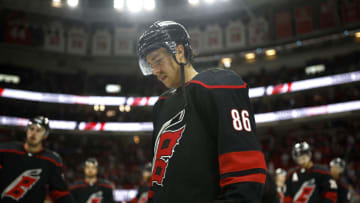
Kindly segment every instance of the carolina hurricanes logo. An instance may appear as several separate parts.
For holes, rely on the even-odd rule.
[[[32,169],[24,171],[21,175],[20,175],[11,183],[5,189],[2,193],[1,197],[3,198],[5,197],[9,197],[17,201],[23,197],[39,180],[40,178],[40,174],[42,171],[42,169]]]
[[[154,183],[158,185],[163,186],[163,181],[165,178],[166,170],[170,160],[173,155],[175,151],[175,148],[179,143],[183,133],[186,125],[182,125],[180,124],[183,120],[185,114],[185,110],[182,110],[175,116],[166,122],[164,123],[157,136],[154,149],[154,153],[152,173],[151,182],[153,186]],[[177,127],[179,123],[181,127]]]
[[[301,187],[295,195],[294,200],[294,202],[299,203],[307,203],[311,196],[314,191],[315,187],[315,179],[310,179],[309,181],[305,181],[302,185]]]
[[[102,191],[98,191],[98,192],[91,194],[89,198],[86,202],[87,203],[101,203],[103,198],[102,193],[103,195]]]

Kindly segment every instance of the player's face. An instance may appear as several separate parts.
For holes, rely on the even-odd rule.
[[[286,176],[284,175],[277,175],[275,179],[276,183],[277,186],[280,187],[284,186],[286,178]]]
[[[336,165],[334,165],[330,167],[330,171],[332,175],[336,176],[340,175],[343,171],[344,170],[340,167]]]
[[[26,133],[27,136],[26,139],[27,144],[31,146],[37,146],[42,143],[42,142],[46,137],[46,132],[45,128],[42,127],[38,125],[34,124],[29,126],[28,127]]]
[[[302,155],[296,158],[296,160],[297,164],[304,168],[306,168],[306,166],[310,163],[310,159],[311,160],[309,155],[303,154],[305,155]]]
[[[86,163],[84,168],[84,172],[86,177],[96,177],[98,172],[98,169],[96,164],[92,163]]]
[[[175,61],[170,53],[164,48],[160,48],[158,49],[153,51],[149,53],[146,57],[147,62],[151,65],[152,69],[152,72],[157,78],[159,80],[168,88],[177,88],[181,86],[181,78],[180,67]]]

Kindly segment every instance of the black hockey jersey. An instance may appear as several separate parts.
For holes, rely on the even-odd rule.
[[[26,151],[23,144],[19,143],[6,143],[0,145],[0,190],[1,194],[0,199],[0,203],[31,203],[44,202],[45,197],[48,190],[53,201],[57,203],[65,202],[66,203],[73,201],[63,177],[62,170],[62,161],[58,154],[49,150],[42,150],[41,152],[34,154]]]
[[[153,110],[153,117],[154,128],[153,135],[154,151],[152,175],[149,196],[150,202],[159,203],[183,203],[187,202],[206,203],[214,201],[219,202],[227,200],[233,202],[256,202],[261,201],[267,170],[264,157],[258,141],[254,116],[249,100],[247,84],[234,72],[220,69],[214,69],[201,72],[186,84],[185,93],[187,100],[187,106],[185,107],[184,97],[181,88],[169,90],[161,95]]]
[[[337,191],[337,195],[338,199],[337,202],[340,203],[349,203],[351,198],[351,193],[348,188],[348,186],[344,184],[341,180],[338,180],[337,183],[338,188]]]
[[[102,179],[98,179],[98,181],[94,184],[90,184],[85,181],[79,181],[75,183],[70,187],[70,191],[73,196],[74,200],[78,203],[112,203],[114,202],[113,195],[113,191],[114,187],[112,183],[110,181]]]
[[[290,171],[287,177],[286,184],[286,188],[284,202],[287,203],[291,202],[302,203],[337,203],[337,193],[336,191],[338,187],[335,180],[331,178],[329,171],[324,167],[318,165],[314,165],[314,166],[307,170],[299,167]]]

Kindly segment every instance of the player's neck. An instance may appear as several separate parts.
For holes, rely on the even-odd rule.
[[[94,185],[97,181],[97,177],[85,177],[85,182],[86,182],[92,185],[93,183]]]
[[[185,71],[185,83],[186,83],[192,80],[198,73],[193,67],[192,64],[188,64],[185,68],[184,73]]]
[[[34,145],[30,145],[26,142],[25,141],[24,147],[27,152],[33,153],[35,153],[33,154],[38,153],[43,150],[43,148],[42,144]]]

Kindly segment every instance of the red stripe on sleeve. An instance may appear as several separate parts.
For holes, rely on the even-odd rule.
[[[220,175],[231,172],[235,172],[247,170],[251,169],[260,168],[267,170],[267,169],[263,153],[259,151],[246,151],[242,152],[236,152],[226,153],[219,156]]]
[[[227,185],[236,183],[245,182],[255,182],[265,184],[266,176],[267,175],[259,173],[257,174],[253,174],[237,177],[231,177],[225,178],[220,180],[220,186],[223,187]]]
[[[312,172],[319,173],[327,175],[330,175],[330,172],[324,170],[318,169],[312,169]]]
[[[15,150],[6,149],[2,149],[1,151],[0,149],[0,152],[11,153],[15,153],[20,155],[24,155],[25,153],[21,151]]]
[[[285,196],[282,203],[292,203],[293,201],[292,197],[290,196]]]
[[[100,183],[102,184],[97,184],[98,186],[107,187],[108,188],[113,189],[113,186],[108,184],[106,184]]]
[[[221,89],[219,88],[226,89],[236,89],[245,88],[247,87],[247,83],[245,83],[242,85],[208,85],[200,81],[194,80],[191,81],[187,83],[191,83],[198,84],[206,88],[211,89]]]
[[[55,190],[50,192],[50,197],[53,198],[51,199],[55,201],[60,198],[70,194],[68,191],[59,191]]]
[[[337,201],[337,193],[335,192],[327,192],[323,194],[323,197],[330,200],[334,203],[338,202]]]

